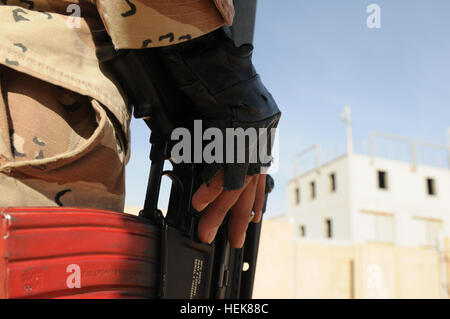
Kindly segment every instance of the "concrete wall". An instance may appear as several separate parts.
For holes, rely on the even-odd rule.
[[[295,239],[293,222],[281,219],[264,221],[258,260],[254,294],[254,298],[409,298],[440,298],[444,295],[442,289],[442,276],[438,251],[430,249],[407,247],[383,244],[356,244],[319,241],[315,242]],[[450,257],[450,240],[447,240],[446,256]],[[447,264],[445,269],[450,276],[450,265],[447,258]]]
[[[257,262],[257,273],[254,288],[253,298],[292,298],[293,292],[295,288],[294,267],[294,250],[292,244],[294,240],[293,229],[293,224],[288,222],[267,220],[262,223],[262,232],[260,250]]]
[[[352,247],[348,246],[329,245],[317,243],[307,243],[295,242],[296,260],[295,268],[296,272],[296,285],[295,294],[291,297],[300,298],[352,298],[353,294],[352,283],[352,272],[353,267],[352,260],[353,254]]]

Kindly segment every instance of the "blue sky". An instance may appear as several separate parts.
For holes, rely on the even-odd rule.
[[[441,144],[447,144],[446,131],[450,124],[450,0],[389,0],[385,1],[341,0],[259,0],[256,29],[254,62],[266,85],[277,101],[283,113],[279,128],[280,140],[280,170],[274,175],[277,186],[270,199],[267,215],[274,216],[284,212],[286,205],[286,182],[292,177],[295,154],[312,144],[321,144],[325,150],[343,150],[345,143],[345,126],[338,117],[346,104],[352,105],[353,129],[356,149],[362,149],[363,141],[367,141],[370,131],[380,131]],[[144,199],[149,167],[148,130],[144,124],[133,119],[132,126],[132,157],[127,169],[127,205],[142,206]],[[368,29],[366,22],[368,15],[366,9],[372,3],[381,6],[381,29]]]

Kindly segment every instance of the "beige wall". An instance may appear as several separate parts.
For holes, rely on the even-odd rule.
[[[296,260],[296,283],[295,296],[298,298],[351,298],[352,294],[351,276],[353,267],[352,262],[352,251],[351,247],[341,246],[333,246],[314,243],[302,243],[298,242],[295,244]]]
[[[440,274],[439,257],[437,252],[425,249],[403,248],[397,248],[396,276],[397,282],[397,294],[398,298],[442,298],[442,284],[440,280]]]
[[[295,240],[293,225],[284,219],[264,220],[257,269],[254,293],[254,298],[439,298],[443,297],[442,288],[442,278],[438,252],[422,248],[401,247],[376,243],[359,245],[335,244],[328,242],[308,242]],[[450,240],[447,240],[447,260],[450,260]],[[450,265],[447,264],[447,277],[450,278]]]
[[[257,277],[255,282],[253,298],[292,298],[292,291],[294,288],[294,282],[292,277],[293,271],[293,261],[294,251],[292,246],[293,238],[292,224],[284,222],[273,222],[269,220],[262,223],[262,232],[260,250],[257,263]]]
[[[445,250],[443,258],[446,260],[446,270],[447,288],[447,294],[450,298],[450,238],[447,238],[445,241]]]

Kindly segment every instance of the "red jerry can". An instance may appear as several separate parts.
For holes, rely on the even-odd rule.
[[[65,208],[0,208],[0,298],[147,298],[155,297],[158,276],[159,234],[158,228],[142,218],[132,215],[93,209]]]

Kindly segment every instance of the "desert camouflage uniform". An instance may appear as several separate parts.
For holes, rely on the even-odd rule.
[[[112,75],[100,66],[96,56],[96,49],[104,45],[107,32],[117,49],[130,48],[143,48],[169,45],[195,38],[232,22],[234,12],[232,0],[0,0],[0,123],[0,207],[11,206],[80,206],[122,211],[125,197],[125,179],[124,168],[129,156],[129,134],[130,108]],[[73,18],[79,13],[81,18]]]

